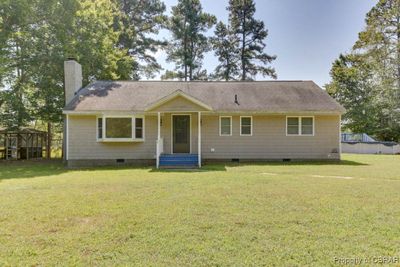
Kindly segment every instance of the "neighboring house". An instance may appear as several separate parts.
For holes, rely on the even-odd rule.
[[[153,164],[157,166],[201,166],[201,162],[214,161],[315,160],[340,160],[340,120],[344,109],[323,90],[311,81],[218,82],[142,81],[96,81],[83,88],[81,66],[73,60],[65,61],[65,74],[66,106],[63,112],[65,116],[65,158],[69,166],[104,165],[119,163],[138,164]]]

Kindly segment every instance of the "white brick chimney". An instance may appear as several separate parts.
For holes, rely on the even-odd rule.
[[[75,94],[75,92],[79,90],[82,86],[82,68],[80,64],[73,59],[68,59],[68,60],[64,62],[64,69],[65,101],[65,105],[66,105],[71,101]]]

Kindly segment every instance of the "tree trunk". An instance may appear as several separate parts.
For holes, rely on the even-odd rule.
[[[186,22],[186,17],[185,15],[184,26],[184,32],[185,30],[184,37],[184,80],[187,81],[187,39]]]
[[[51,128],[51,124],[49,121],[47,124],[47,135],[46,154],[47,159],[50,159],[51,157],[51,141],[52,137]]]
[[[229,80],[230,72],[230,62],[228,58],[227,61],[227,68],[225,74],[225,80],[228,81]]]
[[[189,73],[189,81],[193,80],[193,64],[194,60],[193,51],[194,43],[193,45],[193,40],[191,40],[190,45],[190,55],[189,59],[190,57]]]
[[[397,92],[398,102],[397,104],[399,108],[400,106],[400,16],[397,16],[396,20],[397,24],[397,29],[396,27],[397,33]],[[397,11],[400,12],[399,8],[399,6]]]
[[[246,21],[246,16],[245,11],[243,11],[243,15],[242,30],[242,45],[241,54],[242,72],[242,79],[243,81],[246,80],[246,74],[245,57],[245,45],[246,27],[245,25]]]

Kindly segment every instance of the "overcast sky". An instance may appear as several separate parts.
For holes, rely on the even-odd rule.
[[[329,73],[332,63],[340,53],[348,52],[357,39],[359,33],[365,26],[364,18],[367,12],[376,4],[377,0],[256,0],[256,18],[263,20],[269,32],[266,42],[267,46],[265,52],[278,56],[273,65],[276,69],[279,80],[312,80],[322,86],[330,81]],[[229,0],[201,0],[204,11],[216,15],[217,19],[227,22],[228,13],[226,9]],[[209,72],[213,71],[218,62],[213,53],[207,53],[204,62],[204,66]],[[165,69],[173,69],[173,64],[165,63],[165,56],[164,52],[159,52],[156,57]],[[177,0],[165,0],[169,14],[171,6],[176,4]],[[164,30],[159,37],[168,38],[168,33]],[[258,80],[268,80],[269,78],[258,77]]]

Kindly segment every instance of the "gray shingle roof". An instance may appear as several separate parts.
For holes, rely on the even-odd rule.
[[[65,111],[144,111],[151,104],[179,90],[208,105],[215,111],[233,112],[237,111],[266,112],[276,113],[283,112],[327,112],[344,113],[344,108],[340,105],[323,90],[312,81],[268,81],[246,82],[199,82],[155,81],[96,81],[81,89],[70,103],[65,107]],[[235,94],[238,98],[239,105],[235,103]]]

